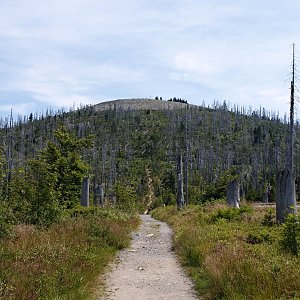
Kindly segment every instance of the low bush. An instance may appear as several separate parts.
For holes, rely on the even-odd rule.
[[[262,222],[262,225],[267,226],[272,226],[276,224],[276,218],[275,214],[274,209],[268,209],[264,215]]]
[[[250,214],[254,211],[253,210],[250,206],[243,206],[240,208],[227,207],[223,208],[218,208],[217,211],[212,214],[212,218],[211,216],[212,221],[215,221],[219,219],[225,219],[229,221],[236,220],[241,220],[242,216],[246,214]]]
[[[295,215],[291,214],[286,217],[286,220],[283,226],[281,244],[284,250],[291,253],[291,254],[296,255],[298,256],[300,249],[300,224],[299,217]]]
[[[13,221],[13,215],[10,208],[4,203],[0,203],[0,239],[9,236],[11,232],[11,228],[12,228],[11,224]]]

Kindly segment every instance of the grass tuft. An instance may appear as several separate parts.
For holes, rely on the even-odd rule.
[[[154,217],[168,222],[174,228],[174,247],[183,265],[194,281],[197,289],[204,299],[296,299],[300,297],[300,257],[282,251],[281,242],[285,227],[273,224],[273,213],[266,208],[246,206],[239,209],[228,208],[224,205],[217,202],[203,206],[191,206],[178,212],[174,207],[157,208],[153,212]]]
[[[130,242],[130,233],[138,224],[138,217],[116,211],[96,209],[91,212],[78,215],[51,226],[47,229],[39,229],[33,226],[19,225],[14,228],[14,234],[9,238],[0,240],[0,299],[81,299],[85,299],[90,295],[93,285],[106,266],[113,258],[117,250],[127,247]]]

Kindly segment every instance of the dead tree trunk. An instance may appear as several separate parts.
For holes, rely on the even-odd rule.
[[[284,223],[285,218],[286,214],[288,214],[295,213],[296,209],[296,203],[291,203],[291,199],[296,199],[295,185],[295,181],[291,172],[286,168],[286,169],[278,173],[276,177],[276,219],[278,223]]]
[[[183,180],[182,163],[182,156],[180,153],[177,157],[177,208],[180,209],[183,207],[184,203],[184,199],[183,184]]]
[[[185,121],[185,151],[184,170],[184,176],[185,194],[185,203],[187,207],[189,203],[188,185],[188,173],[189,155],[189,145],[188,126],[188,117],[186,114]]]
[[[185,193],[185,205],[188,206],[189,202],[188,204],[189,199],[188,188],[188,174],[189,176],[188,171],[188,153],[186,150],[186,154],[184,162],[184,177]]]
[[[94,204],[97,206],[99,206],[103,207],[104,203],[104,189],[102,185],[103,184],[100,184],[96,186],[94,192]]]
[[[270,183],[268,183],[263,195],[263,203],[268,203],[270,198],[271,188],[271,187]]]
[[[116,151],[114,147],[112,146],[110,150],[111,151],[110,158],[110,166],[109,175],[108,190],[108,194],[109,200],[113,202],[114,204],[116,203],[116,199],[114,187],[115,182],[116,178]]]
[[[82,206],[89,207],[89,187],[90,179],[87,177],[86,176],[83,180],[82,187],[81,197],[81,201],[80,203]]]
[[[291,92],[290,115],[290,123],[289,142],[287,163],[287,167],[289,175],[286,179],[286,205],[285,209],[288,214],[294,213],[296,214],[296,204],[295,181],[294,158],[294,146],[295,140],[294,125],[294,98],[295,76],[295,46],[293,43],[293,69],[291,85]]]
[[[227,186],[227,190],[226,197],[227,205],[231,207],[239,208],[240,196],[240,186],[237,180],[236,179],[231,181],[230,181]]]
[[[294,98],[295,76],[295,46],[293,43],[293,55],[292,72],[291,91],[290,114],[290,123],[288,141],[287,146],[287,150],[286,165],[284,171],[280,171],[277,175],[276,182],[277,185],[276,190],[276,210],[277,222],[282,223],[284,222],[285,216],[287,214],[297,214],[296,201],[295,182],[294,159],[294,139],[295,141],[294,132]]]

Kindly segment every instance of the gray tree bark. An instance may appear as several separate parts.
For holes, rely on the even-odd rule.
[[[295,187],[294,152],[294,145],[295,141],[294,132],[294,107],[295,69],[295,46],[293,43],[293,55],[292,72],[291,91],[290,114],[290,121],[289,136],[287,146],[286,164],[284,170],[285,171],[281,171],[277,174],[276,183],[277,184],[276,191],[276,217],[278,223],[283,223],[287,214],[297,214],[297,208]]]
[[[103,184],[100,184],[96,186],[94,193],[94,203],[96,206],[100,206],[103,207],[104,203],[104,189],[102,185]]]
[[[295,185],[295,181],[291,172],[286,168],[282,171],[277,173],[276,180],[276,219],[278,223],[284,223],[286,215],[294,213],[296,208],[295,206],[296,204],[294,199],[296,199]]]
[[[180,153],[177,157],[177,208],[180,209],[183,207],[184,203],[184,199],[183,184],[183,180],[182,163],[182,156]]]
[[[185,121],[185,150],[184,169],[184,176],[185,194],[185,201],[186,207],[189,203],[188,184],[188,178],[189,174],[188,173],[189,155],[189,144],[188,127],[188,117],[186,114]]]
[[[231,207],[239,208],[240,196],[240,186],[237,180],[233,180],[229,182],[227,186],[227,190],[226,197],[227,205]]]
[[[82,187],[81,199],[80,203],[82,206],[89,207],[89,189],[90,179],[87,177],[86,176],[83,180]]]

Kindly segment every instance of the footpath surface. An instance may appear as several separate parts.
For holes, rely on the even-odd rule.
[[[172,250],[172,232],[169,226],[165,223],[156,220],[147,215],[141,215],[142,222],[138,231],[134,232],[131,247],[120,252],[116,262],[112,267],[106,278],[106,287],[104,295],[97,299],[108,300],[133,300],[137,299],[150,300],[164,299],[165,300],[182,300],[199,299],[194,291],[192,282],[186,276],[177,261],[175,254]]]

